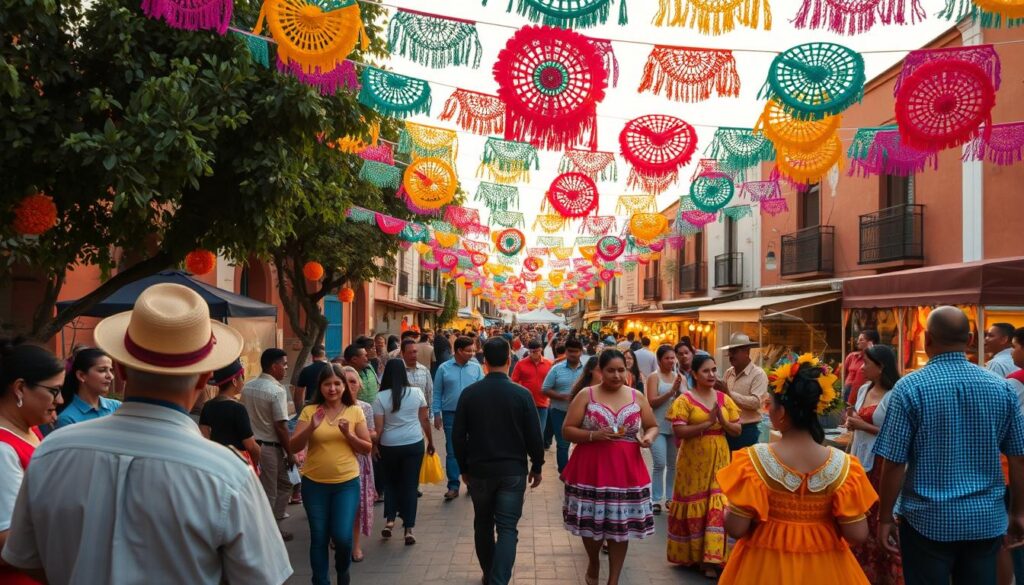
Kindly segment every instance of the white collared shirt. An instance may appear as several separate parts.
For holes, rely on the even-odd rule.
[[[205,439],[188,415],[163,406],[127,401],[115,414],[53,431],[35,452],[18,496],[3,559],[19,568],[43,568],[51,585],[124,585],[146,583],[217,585],[223,581],[252,585],[281,585],[292,572],[287,552],[263,491],[253,470],[227,448]]]

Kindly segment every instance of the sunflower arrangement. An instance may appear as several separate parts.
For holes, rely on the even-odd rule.
[[[822,390],[816,409],[817,414],[823,414],[828,411],[830,407],[837,397],[837,393],[834,386],[837,379],[830,366],[821,362],[818,358],[809,353],[799,356],[796,362],[781,365],[769,374],[769,386],[774,394],[784,397],[790,383],[794,381],[800,370],[804,368],[821,368],[821,373],[816,379]]]

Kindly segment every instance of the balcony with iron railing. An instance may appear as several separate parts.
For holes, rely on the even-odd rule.
[[[420,282],[418,289],[418,300],[424,302],[438,304],[442,303],[442,291],[440,287],[430,283],[424,283]]]
[[[681,264],[679,270],[679,293],[689,293],[700,292],[704,290],[706,285],[706,263],[702,262],[697,262],[689,264]]]
[[[790,234],[782,235],[781,240],[781,277],[802,278],[830,276],[834,273],[834,226],[822,225],[802,229]]]
[[[648,277],[643,279],[643,300],[660,300],[660,281],[657,276],[653,277]]]
[[[743,284],[743,253],[733,252],[719,255],[715,257],[715,283],[714,288],[718,290],[730,290],[742,288]]]
[[[923,264],[924,258],[923,238],[924,220],[924,205],[908,204],[881,209],[876,212],[859,216],[860,233],[859,264],[882,264],[889,263],[902,266]]]

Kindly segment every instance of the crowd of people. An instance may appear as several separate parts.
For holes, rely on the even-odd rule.
[[[210,319],[203,299],[185,287],[158,284],[142,293],[133,311],[104,319],[93,332],[97,347],[78,349],[65,363],[37,344],[7,344],[0,360],[0,582],[21,585],[40,583],[134,583],[157,575],[168,582],[281,584],[292,572],[284,543],[295,536],[279,529],[291,503],[304,506],[309,527],[309,561],[314,585],[331,584],[331,554],[338,583],[351,583],[367,536],[392,539],[400,518],[403,543],[414,546],[422,461],[435,455],[434,433],[444,433],[445,503],[467,492],[473,503],[476,552],[485,585],[508,584],[515,564],[518,524],[528,489],[540,485],[550,447],[564,492],[562,514],[565,530],[580,538],[587,555],[586,585],[598,584],[607,554],[606,583],[618,585],[631,541],[655,534],[655,516],[666,514],[666,560],[727,584],[908,584],[1024,582],[1024,347],[1024,330],[999,322],[986,331],[987,370],[966,361],[972,324],[957,307],[932,310],[925,337],[928,365],[901,378],[896,354],[866,330],[838,373],[810,354],[786,360],[767,372],[751,358],[758,341],[738,332],[714,352],[728,360],[728,368],[685,338],[653,349],[650,340],[537,326],[360,336],[332,361],[318,346],[290,386],[288,353],[275,347],[263,351],[255,377],[239,361],[243,340],[236,330]],[[821,416],[839,393],[847,401],[848,452],[826,445]],[[123,402],[110,397],[123,382]]]

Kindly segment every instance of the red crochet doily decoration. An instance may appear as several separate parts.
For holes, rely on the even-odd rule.
[[[928,62],[918,67],[909,77],[902,81],[895,103],[896,120],[901,138],[906,145],[924,151],[940,150],[965,144],[979,134],[979,127],[984,123],[986,135],[991,129],[991,113],[995,103],[995,90],[990,76],[978,65],[962,61],[948,60]]]
[[[375,213],[375,218],[378,228],[384,233],[390,235],[395,235],[401,232],[406,227],[407,223],[406,221],[390,216],[379,213]]]
[[[493,68],[493,75],[499,86],[498,95],[506,106],[505,139],[527,141],[539,148],[561,150],[583,143],[593,150],[597,148],[596,105],[604,99],[607,75],[602,55],[588,38],[572,31],[549,26],[525,26],[514,34],[500,52]]]
[[[584,217],[598,208],[599,195],[595,182],[583,173],[570,172],[559,175],[552,183],[547,193],[547,200],[555,211],[564,218],[575,218]]]
[[[672,181],[660,180],[678,175],[678,170],[689,162],[696,149],[697,141],[696,133],[693,127],[681,119],[665,115],[656,114],[642,116],[629,121],[624,126],[619,137],[622,156],[632,166],[627,183],[632,187],[640,187],[658,184],[667,187]]]

